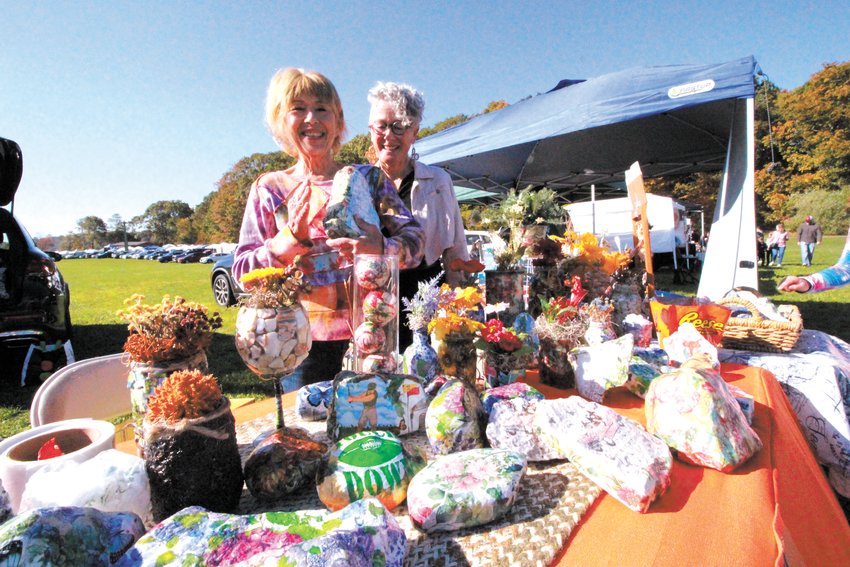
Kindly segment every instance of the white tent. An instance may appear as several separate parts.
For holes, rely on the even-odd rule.
[[[629,197],[624,197],[568,204],[567,207],[575,232],[591,232],[606,239],[610,248],[622,250],[633,248],[632,225],[632,206]],[[647,216],[651,227],[650,238],[652,252],[674,252],[676,247],[685,245],[687,236],[684,213],[686,208],[671,198],[647,193]]]

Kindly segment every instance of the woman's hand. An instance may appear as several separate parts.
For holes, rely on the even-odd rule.
[[[780,291],[804,293],[809,291],[812,287],[809,281],[797,276],[788,276],[782,281],[778,287]]]
[[[382,255],[384,251],[383,246],[383,237],[380,228],[365,221],[358,216],[355,216],[355,221],[364,234],[356,239],[348,238],[344,238],[328,239],[326,242],[328,246],[337,249],[339,254],[350,261],[352,261],[355,254],[369,254]]]

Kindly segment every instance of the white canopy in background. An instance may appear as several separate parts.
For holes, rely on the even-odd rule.
[[[575,232],[591,232],[606,239],[612,249],[624,250],[633,248],[632,225],[632,205],[628,197],[590,201],[566,205]],[[671,198],[647,193],[647,216],[651,226],[650,239],[652,252],[674,252],[676,246],[684,246],[687,238],[684,214],[686,208]]]

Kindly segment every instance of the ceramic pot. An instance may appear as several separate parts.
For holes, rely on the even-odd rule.
[[[426,385],[436,377],[438,370],[438,360],[437,353],[431,345],[429,336],[425,329],[417,329],[413,331],[413,343],[404,351],[404,373],[414,375],[423,379]]]

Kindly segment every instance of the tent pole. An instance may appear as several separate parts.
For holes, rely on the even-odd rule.
[[[595,184],[591,184],[591,192],[592,214],[592,233],[596,236],[595,213]]]

